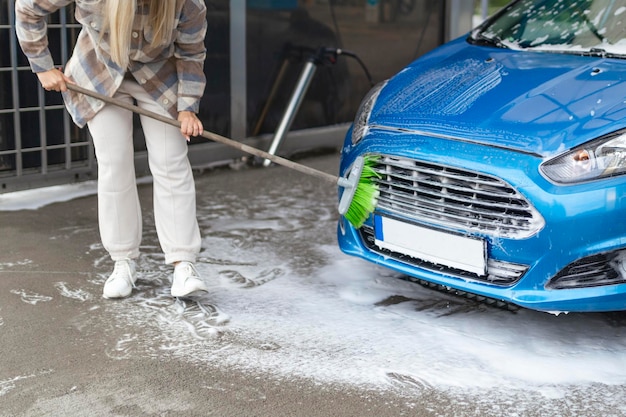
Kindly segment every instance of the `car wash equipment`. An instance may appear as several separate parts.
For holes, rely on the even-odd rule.
[[[359,228],[374,210],[376,205],[378,194],[378,187],[373,178],[380,176],[371,168],[377,161],[377,157],[363,156],[357,157],[346,177],[338,177],[269,153],[214,133],[204,130],[200,136],[237,149],[248,154],[269,160],[277,164],[305,174],[310,175],[337,185],[343,189],[338,208],[339,213],[347,219],[354,227]],[[171,125],[180,128],[180,121],[141,108],[123,101],[103,95],[73,84],[66,84],[69,90],[89,96],[130,111]]]
[[[314,51],[309,48],[299,47],[291,47],[299,49],[302,55],[302,50],[309,50],[309,55],[303,67],[293,92],[286,107],[285,111],[277,128],[270,146],[268,153],[275,154],[280,144],[287,133],[289,131],[306,93],[309,87],[318,67],[327,63],[334,64],[337,60],[339,56],[346,56],[357,60],[363,69],[371,85],[373,86],[373,82],[370,74],[365,65],[355,53],[338,48],[322,47]],[[285,65],[282,65],[277,82],[281,80],[284,75]],[[272,161],[268,158],[262,163],[265,167],[269,166]],[[273,99],[273,92],[269,98]]]

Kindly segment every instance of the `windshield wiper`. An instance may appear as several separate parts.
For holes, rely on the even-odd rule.
[[[471,39],[472,43],[476,45],[485,46],[492,46],[504,49],[509,49],[502,41],[502,40],[497,37],[489,37],[485,36],[482,32],[479,32],[474,34],[470,35],[469,39]]]
[[[591,48],[587,51],[572,51],[572,53],[577,54],[583,56],[597,57],[604,58],[609,58],[622,59],[626,58],[626,55],[609,52],[602,48]]]
[[[587,56],[599,57],[603,57],[602,58],[606,57],[607,53],[605,49],[601,48],[591,48],[587,51],[583,53]]]

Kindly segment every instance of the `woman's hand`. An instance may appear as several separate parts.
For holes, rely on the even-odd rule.
[[[188,142],[191,136],[196,136],[200,135],[203,131],[203,127],[202,123],[198,118],[196,114],[190,111],[181,111],[178,115],[178,120],[181,124],[181,132]]]
[[[64,74],[61,70],[55,68],[47,71],[36,73],[43,88],[48,91],[52,91],[63,92],[67,91],[66,83],[74,84],[74,82]]]

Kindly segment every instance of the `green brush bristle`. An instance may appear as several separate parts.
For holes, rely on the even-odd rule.
[[[372,178],[380,178],[380,175],[372,168],[378,163],[379,156],[364,156],[364,164],[358,184],[349,207],[344,216],[356,229],[360,228],[374,210],[376,205],[379,194],[378,186]]]

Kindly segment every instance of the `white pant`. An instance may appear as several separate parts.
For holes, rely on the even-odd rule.
[[[93,139],[98,165],[98,212],[100,233],[103,245],[114,261],[138,257],[142,233],[141,210],[137,192],[134,162],[132,113],[115,105],[107,105],[87,124]],[[154,211],[157,234],[167,263],[182,261],[194,262],[200,250],[201,240],[196,214],[195,185],[187,155],[187,143],[178,128],[141,115],[141,122],[146,140],[149,165],[153,177]],[[170,117],[168,113],[146,93],[144,89],[134,81],[125,80],[114,97],[130,103],[135,99],[139,107]]]

